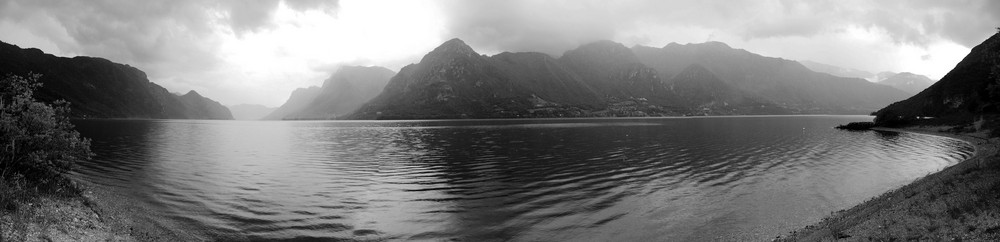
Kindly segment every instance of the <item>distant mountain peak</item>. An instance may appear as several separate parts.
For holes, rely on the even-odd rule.
[[[925,76],[908,72],[901,72],[881,79],[878,83],[891,86],[898,89],[905,91],[912,94],[916,94],[930,86],[935,82],[933,80]]]
[[[191,90],[187,93],[183,95],[185,96],[189,96],[202,97],[199,93],[194,90]]]
[[[922,79],[926,79],[931,80],[925,76],[909,72],[901,72],[896,74],[895,75],[895,76],[908,77],[917,77]]]
[[[443,43],[430,52],[428,55],[435,54],[435,53],[442,54],[442,53],[455,54],[469,56],[479,55],[478,53],[463,41],[458,38],[453,38]]]

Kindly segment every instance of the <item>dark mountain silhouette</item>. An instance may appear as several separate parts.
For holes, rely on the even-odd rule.
[[[390,70],[382,67],[343,66],[324,82],[319,93],[300,110],[285,115],[282,119],[335,119],[349,114],[379,94],[391,78],[396,74]]]
[[[285,103],[263,118],[265,120],[280,120],[289,115],[300,111],[304,109],[321,93],[322,89],[321,87],[312,86],[307,88],[299,88],[293,91],[288,99]]]
[[[351,118],[370,119],[474,118],[609,116],[636,116],[678,114],[665,107],[671,104],[668,92],[654,70],[639,63],[629,49],[614,42],[599,42],[570,51],[559,60],[540,53],[503,53],[493,56],[480,55],[458,38],[446,42],[423,57],[419,63],[406,66],[391,80],[381,94],[356,112]]]
[[[859,78],[845,78],[812,71],[797,62],[778,58],[766,57],[740,49],[734,49],[723,43],[717,42],[683,45],[672,43],[662,48],[638,46],[632,48],[638,58],[647,65],[655,69],[663,76],[674,76],[692,64],[699,64],[713,73],[720,79],[740,90],[761,98],[766,102],[775,104],[794,113],[867,113],[889,103],[907,97],[906,93],[887,86],[874,84]]]
[[[235,120],[257,120],[261,119],[276,110],[278,108],[263,106],[265,105],[251,104],[241,104],[237,105],[227,106],[231,111],[233,115]]]
[[[522,87],[512,84],[499,69],[491,65],[490,59],[477,53],[459,39],[453,39],[444,43],[423,57],[419,63],[406,66],[395,76],[390,81],[382,93],[357,112],[355,116],[366,119],[375,118],[456,118],[469,117],[480,118],[501,116],[512,110],[516,110],[531,106],[531,94]]]
[[[905,100],[894,103],[880,110],[876,114],[875,122],[881,125],[890,125],[894,123],[914,120],[920,117],[934,117],[941,122],[959,122],[968,123],[977,117],[986,116],[995,116],[1000,114],[1000,34],[996,34],[972,49],[970,53],[939,81],[915,95]]]
[[[916,94],[930,86],[935,82],[929,78],[925,76],[911,73],[907,72],[903,72],[888,77],[878,82],[880,84],[887,85],[904,91],[911,94]]]
[[[212,119],[223,119],[232,120],[233,118],[230,110],[220,103],[202,96],[197,92],[192,90],[178,98],[180,105],[167,105],[174,111],[171,117],[182,117],[188,119],[201,119],[207,117],[217,117]],[[172,94],[168,98],[173,96]]]
[[[193,91],[183,96],[170,93],[160,86],[148,80],[145,73],[131,66],[115,63],[102,58],[82,57],[65,58],[44,53],[36,48],[24,49],[0,41],[0,73],[8,73],[16,75],[26,75],[30,73],[42,74],[40,81],[44,84],[35,94],[41,101],[50,102],[61,99],[70,102],[72,110],[71,117],[80,118],[145,118],[168,119],[232,119],[232,115],[226,107]]]

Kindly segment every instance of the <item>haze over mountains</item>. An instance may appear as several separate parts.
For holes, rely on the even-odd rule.
[[[860,78],[875,82],[879,81],[877,74],[867,71],[831,65],[807,60],[799,60],[798,62],[810,69],[817,72],[826,73],[837,76],[843,77]]]
[[[322,87],[299,88],[292,93],[286,103],[264,118],[272,120],[289,119],[337,119],[349,114],[366,102],[380,93],[390,79],[395,73],[388,69],[381,67],[344,66],[340,68],[325,81]]]
[[[235,105],[227,106],[233,114],[234,119],[239,120],[258,120],[262,119],[266,116],[278,109],[274,107],[268,107],[263,105],[255,104],[239,104]]]
[[[835,66],[811,61],[798,61],[811,70],[818,72],[827,73],[835,76],[861,78],[873,82],[890,86],[911,94],[916,94],[930,86],[935,82],[926,76],[905,72],[900,73],[890,72],[881,72],[876,74],[866,71]]]
[[[49,103],[61,99],[70,102],[72,111],[71,117],[78,118],[143,118],[166,119],[234,119],[228,109],[217,102],[205,97],[194,91],[181,95],[171,93],[164,88],[148,80],[145,73],[131,66],[112,62],[105,59],[90,57],[75,57],[71,58],[59,57],[44,53],[37,49],[24,49],[0,41],[0,74],[11,74],[25,76],[30,73],[41,74],[40,82],[44,85],[36,92],[36,98]]]
[[[934,81],[925,76],[903,71],[902,73],[896,73],[891,75],[886,78],[880,80],[878,83],[896,88],[912,94],[916,94],[924,90],[932,85]]]
[[[297,112],[303,109],[313,101],[319,94],[323,90],[319,87],[311,86],[306,88],[298,88],[291,93],[287,101],[272,112],[264,117],[265,120],[280,120],[289,115]]]

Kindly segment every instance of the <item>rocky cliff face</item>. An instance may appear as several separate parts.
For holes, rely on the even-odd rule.
[[[894,103],[878,111],[876,117],[876,122],[883,125],[901,121],[915,120],[919,117],[931,117],[958,122],[970,122],[977,117],[988,116],[995,116],[1000,114],[1000,32],[972,49],[970,53],[952,70],[940,80],[917,94],[905,100]]]
[[[14,45],[0,42],[0,72],[18,75],[33,73],[42,74],[41,81],[44,85],[36,94],[40,100],[50,102],[61,99],[71,102],[72,111],[71,116],[77,118],[144,118],[167,119],[233,119],[227,108],[205,97],[187,98],[170,93],[165,89],[149,81],[143,72],[133,67],[99,58],[87,57],[75,57],[71,58],[59,57],[44,53],[37,49],[22,49]]]

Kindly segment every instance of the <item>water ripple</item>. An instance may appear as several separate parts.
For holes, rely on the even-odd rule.
[[[837,124],[868,119],[860,116],[804,116],[683,119],[505,120],[475,121],[325,122],[118,121],[79,121],[77,127],[94,142],[95,160],[81,164],[79,175],[99,185],[121,188],[154,211],[149,216],[171,220],[179,227],[219,240],[379,239],[476,240],[712,240],[717,239],[762,240],[815,221],[834,210],[841,209],[969,157],[973,149],[961,141],[925,135],[867,132],[842,132],[828,128]]]

